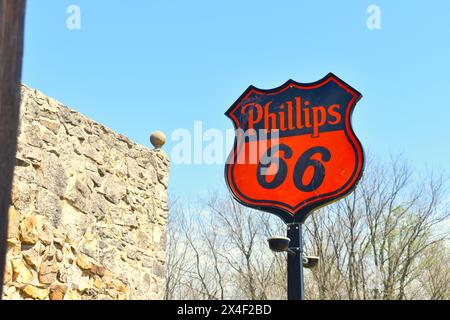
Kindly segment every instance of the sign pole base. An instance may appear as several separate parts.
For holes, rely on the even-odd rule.
[[[290,240],[290,249],[294,252],[288,254],[287,277],[288,296],[288,300],[304,300],[304,290],[303,257],[303,243],[302,224],[298,223],[292,223],[287,225],[287,236]]]

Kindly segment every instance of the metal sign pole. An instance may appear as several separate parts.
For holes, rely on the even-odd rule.
[[[287,278],[288,296],[288,300],[304,300],[304,286],[303,263],[303,243],[302,224],[298,223],[287,224],[287,237],[290,238],[290,248],[293,252],[292,254],[288,254]]]

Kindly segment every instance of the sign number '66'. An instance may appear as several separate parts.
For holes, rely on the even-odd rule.
[[[312,158],[313,155],[317,154],[321,154],[323,162],[328,162],[331,157],[330,151],[323,147],[313,147],[302,154],[296,163],[293,170],[293,181],[297,189],[303,192],[308,192],[316,190],[323,182],[325,175],[325,167],[320,161]],[[276,161],[268,154],[272,153],[275,148],[271,148],[264,155],[257,171],[257,178],[260,185],[265,188],[270,189],[278,188],[285,180],[288,174],[288,167],[285,161],[281,158]],[[291,148],[285,143],[275,147],[283,152],[286,159],[291,159],[293,153]],[[278,168],[274,178],[267,182],[269,175],[265,174],[272,163],[278,163]],[[303,181],[305,173],[309,167],[313,168],[313,172],[312,177],[306,185]]]
[[[225,167],[225,179],[234,198],[245,205],[276,214],[286,222],[304,222],[308,215],[315,209],[343,197],[352,191],[362,174],[364,163],[363,149],[351,126],[351,114],[361,94],[331,73],[315,83],[300,83],[290,80],[278,88],[267,90],[260,89],[250,86],[225,114],[232,120],[236,130],[235,142]]]

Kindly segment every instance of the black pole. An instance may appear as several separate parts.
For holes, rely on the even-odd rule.
[[[298,223],[287,224],[287,237],[290,238],[290,248],[293,252],[288,254],[288,262],[287,271],[288,275],[287,279],[288,293],[288,300],[304,300],[304,288],[303,265],[303,243],[302,224]]]

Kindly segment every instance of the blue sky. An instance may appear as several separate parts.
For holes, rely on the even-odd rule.
[[[265,88],[277,87],[290,78],[300,82],[313,82],[332,72],[360,91],[364,96],[357,106],[353,116],[354,128],[366,150],[382,157],[401,152],[420,171],[431,169],[449,171],[450,145],[450,102],[447,95],[450,91],[450,1],[365,1],[361,0],[335,1],[254,1],[210,0],[206,1],[90,0],[28,0],[23,77],[24,83],[37,89],[139,143],[149,145],[148,136],[151,131],[162,130],[169,137],[177,127],[193,131],[194,120],[202,120],[204,128],[231,129],[233,124],[223,114],[249,85]],[[183,196],[200,194],[210,188],[224,190],[223,165],[172,165],[170,191]],[[366,8],[373,3],[381,8],[381,30],[368,30]],[[73,4],[81,8],[81,30],[66,29],[67,7]],[[169,153],[174,144],[169,141],[164,149]]]

